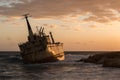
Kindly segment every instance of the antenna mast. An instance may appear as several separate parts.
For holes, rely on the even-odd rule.
[[[30,24],[28,18],[29,14],[24,14],[26,15],[22,15],[25,17],[27,24],[29,34],[28,38],[31,42],[32,41],[34,40],[33,36],[33,32]]]

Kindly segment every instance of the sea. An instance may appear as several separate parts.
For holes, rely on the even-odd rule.
[[[63,61],[54,62],[50,63],[34,64],[29,64],[23,63],[22,59],[19,53],[20,52],[11,52],[7,51],[9,52],[0,52],[0,80],[120,80],[120,68],[104,67],[101,66],[103,65],[94,64],[90,63],[78,62],[77,61],[83,58],[87,58],[89,56],[98,53],[102,53],[100,52],[89,52],[79,51],[75,52],[73,51],[65,52],[65,60]]]

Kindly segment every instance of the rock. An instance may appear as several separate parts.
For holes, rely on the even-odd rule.
[[[114,59],[108,59],[104,61],[103,66],[104,67],[119,67],[120,69],[120,59],[116,58],[112,58]]]
[[[110,53],[96,54],[92,56],[90,56],[86,59],[82,59],[76,62],[82,61],[85,62],[88,62],[98,64],[102,64],[104,68],[105,67],[120,67],[120,52],[110,52]]]

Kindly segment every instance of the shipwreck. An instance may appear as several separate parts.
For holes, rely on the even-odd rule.
[[[27,63],[41,63],[52,62],[64,60],[64,56],[63,43],[57,42],[56,43],[54,39],[51,31],[48,36],[44,31],[44,29],[42,26],[38,31],[38,33],[33,33],[31,26],[28,19],[28,15],[26,15],[28,14],[24,15],[27,25],[29,35],[28,36],[28,40],[26,42],[18,44],[20,51],[21,57],[22,55],[22,60]]]

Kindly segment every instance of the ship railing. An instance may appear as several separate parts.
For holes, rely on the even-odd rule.
[[[57,43],[53,43],[55,44],[51,43],[47,46],[52,47],[53,47],[57,45],[58,46],[62,46],[64,44],[59,42]]]

